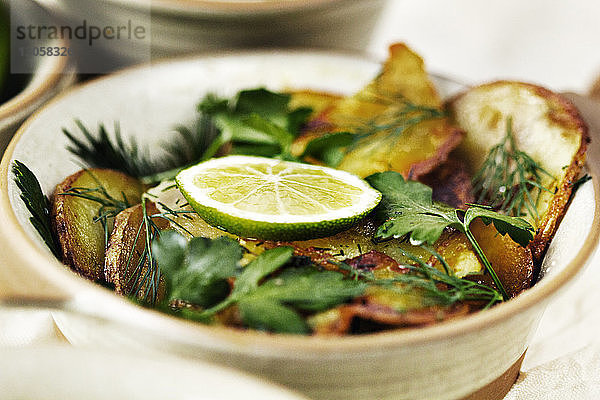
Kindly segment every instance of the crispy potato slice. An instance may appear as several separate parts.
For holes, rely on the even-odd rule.
[[[433,306],[424,306],[401,311],[396,310],[390,305],[378,303],[378,299],[371,299],[367,296],[368,300],[358,303],[342,305],[314,315],[308,318],[308,322],[315,335],[328,335],[332,336],[345,334],[370,332],[405,327],[420,327],[430,325],[454,318],[465,316],[469,313],[469,306],[465,304],[457,304],[449,307]]]
[[[349,131],[362,137],[356,144],[346,149],[346,154],[337,168],[365,177],[373,173],[392,170],[414,179],[432,170],[446,159],[451,150],[457,146],[462,137],[461,131],[450,124],[442,111],[442,103],[424,68],[423,60],[402,43],[390,46],[390,55],[379,76],[358,93],[337,103],[327,114],[327,119],[333,126],[335,131]]]
[[[335,106],[343,97],[332,93],[310,90],[298,90],[290,92],[291,97],[289,107],[291,109],[295,109],[301,107],[307,107],[311,108],[313,112],[311,118],[312,119],[316,118],[324,112]]]
[[[536,264],[542,259],[564,213],[571,194],[573,183],[581,172],[585,159],[585,153],[589,139],[587,128],[575,107],[564,98],[541,87],[526,83],[506,81],[498,81],[473,88],[451,100],[447,105],[456,124],[466,132],[466,136],[459,149],[462,157],[468,164],[472,172],[477,171],[482,165],[490,149],[505,137],[508,117],[512,118],[513,132],[517,148],[527,154],[553,177],[542,176],[542,183],[549,191],[541,194],[537,207],[538,219],[529,216],[528,220],[536,227],[536,234],[530,245]]]
[[[316,335],[339,335],[347,333],[359,333],[366,331],[380,330],[400,327],[429,325],[447,319],[462,316],[469,312],[470,307],[465,304],[456,304],[448,306],[437,304],[423,292],[415,289],[407,290],[394,290],[401,289],[401,285],[393,289],[381,286],[369,286],[364,295],[356,299],[350,304],[344,304],[309,317],[308,322]],[[377,277],[385,279],[409,272],[410,270],[400,265],[390,257],[376,251],[371,251],[360,256],[345,260],[346,263],[360,270],[368,270]]]
[[[419,181],[431,187],[432,189],[432,196],[434,201],[442,202],[456,208],[467,209],[467,204],[475,202],[471,180],[471,175],[466,164],[462,160],[455,158],[451,155],[449,159],[444,163],[431,172],[421,177]]]
[[[116,294],[128,295],[136,291],[136,296],[141,300],[152,298],[161,299],[164,295],[165,288],[163,279],[154,271],[149,271],[147,258],[143,256],[146,243],[146,228],[143,222],[143,211],[141,203],[122,211],[115,217],[113,230],[110,237],[105,257],[104,273],[107,282],[114,284]],[[167,229],[170,225],[168,221],[160,217],[154,217],[151,221],[161,230]],[[148,217],[160,212],[154,203],[147,201],[145,204]],[[150,292],[154,296],[147,296]]]
[[[479,218],[471,223],[470,227],[473,234],[495,271],[509,296],[513,297],[530,287],[533,283],[534,265],[530,249],[522,247],[516,243],[507,235],[500,235],[492,224],[486,226]],[[483,266],[473,250],[465,235],[457,232],[444,234],[436,244],[436,249],[449,265],[453,266],[457,276],[473,275],[472,271],[483,270]],[[495,287],[491,280],[482,278],[483,282],[489,286]],[[440,263],[433,257],[430,261],[433,265]]]
[[[94,281],[102,281],[104,277],[104,258],[106,242],[104,228],[100,222],[94,222],[94,218],[97,217],[102,205],[95,201],[82,198],[69,194],[76,190],[80,192],[90,189],[104,188],[110,197],[121,201],[125,199],[130,206],[139,203],[141,196],[144,191],[144,186],[136,179],[114,170],[93,168],[86,170],[81,170],[69,176],[56,187],[52,199],[52,224],[60,243],[63,263],[67,265],[80,274]],[[99,197],[106,198],[100,191],[88,193]],[[108,229],[112,230],[112,220],[108,219]]]

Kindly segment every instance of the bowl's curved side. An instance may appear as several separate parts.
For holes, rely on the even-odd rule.
[[[32,289],[30,274],[39,274],[46,285],[39,290],[68,311],[61,316],[67,325],[83,334],[73,341],[100,347],[126,347],[135,341],[141,348],[175,353],[209,360],[238,367],[278,381],[322,399],[351,398],[455,398],[468,394],[493,381],[521,357],[548,301],[576,276],[593,254],[600,232],[600,203],[596,200],[593,219],[587,218],[590,228],[577,253],[562,269],[515,299],[484,312],[459,320],[423,328],[352,337],[332,338],[300,337],[239,331],[196,324],[136,306],[76,276],[51,257],[24,227],[27,218],[17,212],[8,192],[13,190],[9,168],[14,157],[25,155],[21,141],[32,141],[32,129],[53,128],[56,123],[45,120],[53,112],[71,110],[62,97],[29,120],[14,138],[0,166],[0,216],[4,223],[0,225],[1,242],[0,281],[14,281]],[[269,62],[284,62],[290,66],[278,83],[284,86],[293,82],[298,69],[307,74],[308,63],[299,52],[297,57],[262,51],[252,57],[236,55],[206,57],[203,62],[187,60],[198,74],[198,65],[210,65],[209,71],[219,71],[227,78],[235,68],[245,69],[253,62],[266,75],[276,73],[268,68]],[[141,79],[148,69],[133,70],[80,87],[68,96],[75,96],[90,88],[116,89],[128,79]],[[593,200],[600,198],[599,175],[596,165],[600,159],[594,150],[590,155],[591,172],[594,178],[587,186]],[[349,64],[353,61],[322,57],[330,63],[320,74],[329,73],[334,81],[339,78],[344,61]],[[365,63],[348,73],[348,77],[363,79],[374,71],[375,63]],[[156,66],[155,74],[166,74],[171,86],[174,63]],[[132,91],[136,95],[142,93],[165,97],[171,95],[153,86],[151,91]],[[243,82],[255,80],[255,75],[246,71],[239,77]],[[47,163],[44,159],[38,167],[41,171]],[[29,156],[44,155],[42,149]],[[13,299],[19,294],[18,288],[12,291]],[[106,109],[99,107],[95,112],[104,113]],[[224,62],[231,67],[223,72]],[[175,115],[187,112],[186,106]],[[159,81],[152,75],[154,86]],[[44,182],[50,188],[53,182]],[[180,103],[170,106],[180,108]],[[149,134],[142,129],[138,133]]]
[[[197,329],[193,332],[162,323],[161,328],[149,330],[109,320],[102,320],[102,340],[90,331],[97,330],[98,321],[85,316],[64,312],[55,313],[55,320],[63,333],[78,345],[86,347],[92,346],[114,350],[134,349],[146,353],[160,352],[232,366],[279,383],[305,394],[313,400],[332,400],[409,399],[422,400],[463,398],[489,385],[521,360],[546,304],[543,302],[511,318],[478,330],[452,334],[435,340],[417,341],[411,344],[397,343],[372,335],[340,349],[332,348],[327,344],[343,338],[335,338],[297,343],[291,338],[258,333],[242,339],[240,334],[228,336],[226,332],[208,333]],[[513,368],[509,380],[495,385],[496,398],[488,394],[473,399],[484,400],[501,399],[513,383],[517,373]],[[226,346],[214,341],[229,342]]]

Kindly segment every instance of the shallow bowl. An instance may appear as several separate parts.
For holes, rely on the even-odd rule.
[[[63,333],[73,344],[104,348],[151,349],[231,366],[268,378],[304,393],[312,399],[415,399],[502,398],[516,378],[520,363],[545,307],[582,269],[593,253],[600,231],[598,171],[600,151],[594,146],[590,151],[589,171],[594,178],[579,189],[549,249],[543,265],[544,279],[518,297],[484,312],[425,328],[398,330],[366,335],[331,338],[277,335],[201,325],[137,306],[106,289],[80,278],[52,257],[29,222],[27,211],[21,202],[9,168],[16,159],[29,166],[37,176],[45,193],[50,193],[63,178],[80,168],[65,149],[66,139],[61,133],[61,127],[74,128],[73,118],[80,118],[88,127],[103,122],[110,127],[115,119],[120,121],[122,131],[157,152],[173,126],[193,122],[197,101],[209,91],[228,97],[240,89],[262,86],[275,90],[308,88],[344,94],[356,91],[377,74],[381,64],[358,55],[310,51],[260,51],[223,54],[178,60],[132,69],[85,84],[56,99],[27,121],[12,141],[2,161],[0,169],[0,297],[5,304],[31,304],[56,308],[55,317]],[[452,95],[465,87],[437,76],[435,82],[443,96]]]

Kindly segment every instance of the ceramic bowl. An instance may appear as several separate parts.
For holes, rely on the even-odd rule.
[[[73,118],[78,118],[91,127],[101,121],[110,126],[119,119],[123,132],[156,151],[173,125],[192,123],[196,103],[208,91],[229,97],[240,89],[262,86],[275,90],[308,88],[344,94],[356,91],[378,73],[380,63],[356,55],[311,51],[261,51],[214,55],[167,62],[128,70],[78,87],[52,102],[27,121],[12,141],[2,161],[0,172],[0,295],[5,304],[33,304],[56,308],[55,318],[64,335],[73,344],[103,348],[152,349],[232,366],[270,379],[304,393],[312,399],[455,399],[462,398],[501,399],[517,377],[520,363],[545,307],[581,270],[591,257],[600,233],[599,150],[593,146],[589,154],[589,169],[593,179],[582,186],[573,200],[544,261],[544,278],[533,287],[514,299],[483,312],[425,328],[390,331],[374,334],[336,338],[304,337],[240,331],[190,322],[137,306],[105,289],[80,278],[51,256],[30,224],[10,171],[11,162],[18,160],[28,165],[37,176],[45,193],[49,193],[66,176],[80,168],[65,149],[66,139],[61,133],[61,127],[74,128]],[[465,87],[440,77],[434,79],[442,95],[449,97]],[[591,130],[595,141],[600,140],[596,131]]]
[[[34,71],[30,74],[10,74],[5,83],[11,93],[10,97],[4,100],[0,99],[0,155],[2,154],[16,130],[23,121],[37,109],[51,98],[74,82],[75,78],[74,65],[70,64],[68,57],[35,57],[31,52],[24,61],[24,69]],[[20,7],[27,16],[28,21],[35,21],[40,10],[30,4],[19,3],[16,7]],[[56,47],[61,47],[65,45],[61,40],[49,41],[46,45]],[[6,5],[8,0],[0,0],[0,6]]]
[[[360,50],[364,50],[369,43],[372,31],[376,24],[387,0],[207,0],[156,0],[150,1],[130,0],[107,0],[100,2],[93,0],[37,0],[74,23],[78,23],[85,19],[91,24],[102,26],[119,24],[126,25],[130,20],[147,27],[151,37],[151,46],[146,42],[140,42],[140,46],[128,47],[124,41],[111,41],[106,53],[115,57],[115,62],[122,65],[175,55],[209,51],[217,49],[268,47],[319,47]]]
[[[299,400],[306,399],[278,386],[236,371],[200,362],[192,362],[170,357],[146,354],[142,355],[125,352],[111,352],[54,345],[19,348],[0,348],[0,397],[4,400],[34,399],[43,400],[86,399],[86,400],[127,399],[162,400],[166,399],[177,400],[230,400],[243,390],[246,400]]]

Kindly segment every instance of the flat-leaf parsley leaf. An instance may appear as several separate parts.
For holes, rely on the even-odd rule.
[[[475,205],[466,210],[455,209],[444,204],[432,202],[432,189],[421,183],[414,181],[407,181],[398,173],[389,171],[375,174],[365,178],[371,185],[382,193],[382,199],[379,212],[385,221],[378,229],[375,235],[375,239],[380,240],[408,236],[413,244],[432,243],[438,240],[445,228],[450,227],[457,229],[465,234],[483,264],[506,300],[508,296],[494,270],[469,228],[472,221],[480,217],[485,224],[493,223],[497,230],[502,234],[507,234],[516,242],[525,247],[533,237],[534,228],[525,220],[497,213],[487,208]]]

